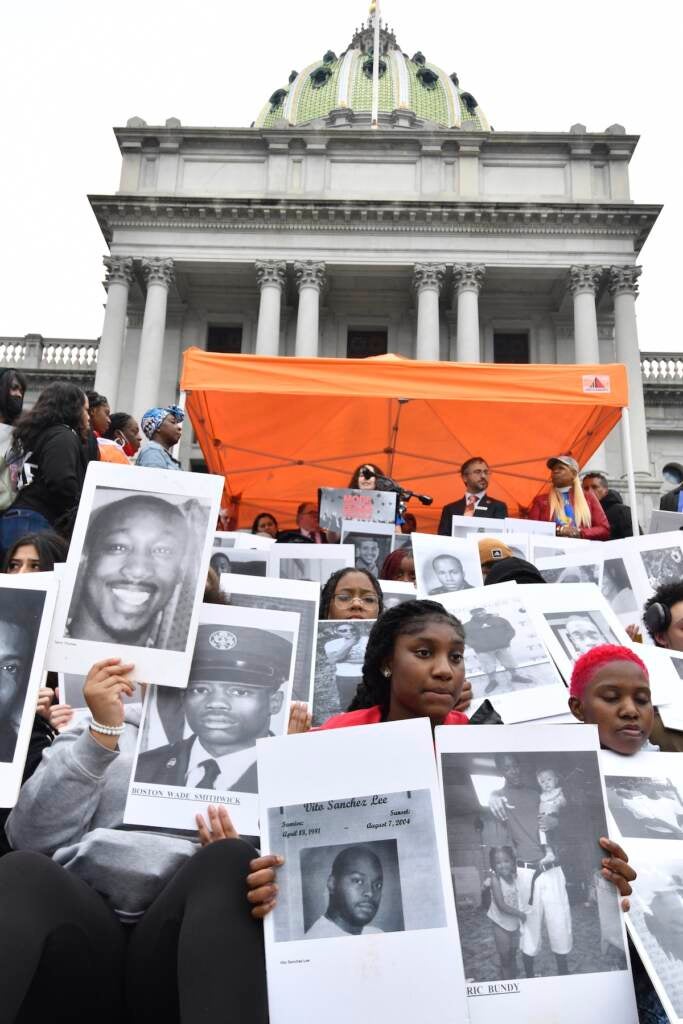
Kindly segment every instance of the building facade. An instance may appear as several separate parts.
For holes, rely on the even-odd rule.
[[[137,116],[115,132],[123,159],[117,194],[89,198],[110,251],[105,258],[107,299],[95,385],[117,406],[139,415],[150,405],[175,399],[183,351],[193,345],[215,351],[294,356],[359,357],[390,352],[417,359],[475,362],[624,362],[629,371],[633,463],[645,493],[658,488],[648,444],[635,308],[640,273],[639,254],[661,208],[631,202],[628,167],[638,140],[616,124],[597,134],[576,123],[567,132],[515,133],[494,131],[474,96],[420,52],[408,58],[389,29],[381,28],[379,124],[371,128],[372,29],[363,25],[340,56],[330,51],[275,90],[251,128],[190,128],[171,117],[164,126],[150,126]],[[624,472],[619,436],[613,436],[595,459],[617,480]]]

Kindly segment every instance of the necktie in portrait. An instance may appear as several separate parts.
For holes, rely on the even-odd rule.
[[[209,758],[199,763],[199,767],[204,770],[204,774],[196,784],[195,788],[206,789],[214,789],[216,780],[220,774],[220,770],[219,766],[215,760]]]

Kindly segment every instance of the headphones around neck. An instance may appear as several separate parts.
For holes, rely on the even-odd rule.
[[[672,619],[670,608],[657,601],[647,608],[643,615],[643,620],[650,633],[653,635],[664,632],[670,627]]]

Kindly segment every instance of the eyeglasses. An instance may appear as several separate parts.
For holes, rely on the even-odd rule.
[[[348,592],[342,592],[334,595],[334,599],[340,606],[348,606],[357,596],[364,607],[371,608],[378,607],[379,603],[377,596],[369,594],[361,595],[355,595]]]

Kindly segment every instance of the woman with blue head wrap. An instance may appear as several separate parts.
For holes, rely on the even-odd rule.
[[[170,453],[179,440],[182,432],[182,423],[185,417],[183,412],[178,406],[170,405],[165,407],[156,407],[149,410],[143,415],[141,422],[141,429],[147,440],[147,444],[141,449],[136,465],[147,468],[158,468],[180,470],[180,464]]]

